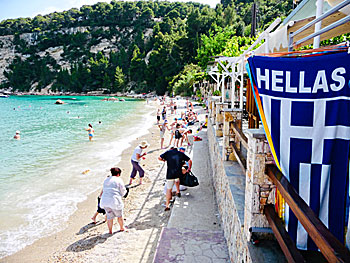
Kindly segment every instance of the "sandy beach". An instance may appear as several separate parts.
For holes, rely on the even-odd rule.
[[[156,103],[154,103],[154,125],[149,129],[147,134],[132,142],[130,147],[124,151],[120,162],[115,164],[122,169],[122,178],[125,184],[129,183],[129,178],[132,167],[130,161],[134,148],[143,140],[147,140],[150,144],[146,158],[141,163],[145,171],[145,177],[142,185],[138,185],[138,178],[134,181],[128,197],[124,201],[125,206],[124,213],[125,226],[128,228],[128,232],[117,232],[119,228],[118,223],[114,222],[113,235],[108,234],[107,224],[103,222],[105,217],[99,214],[97,224],[93,224],[91,218],[97,209],[97,200],[100,190],[88,196],[87,200],[79,204],[77,210],[69,219],[64,230],[40,239],[16,253],[0,260],[0,262],[116,262],[152,262],[159,237],[161,228],[167,224],[170,214],[169,212],[165,212],[163,207],[164,197],[163,191],[165,178],[164,164],[156,159],[164,150],[160,149],[159,129],[156,123]],[[168,131],[165,138],[165,145],[169,143],[170,136]],[[169,115],[169,119],[175,117]]]

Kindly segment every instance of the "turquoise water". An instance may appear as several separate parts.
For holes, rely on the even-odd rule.
[[[62,224],[76,209],[77,203],[85,200],[87,195],[100,187],[110,167],[116,164],[120,159],[121,152],[129,146],[130,141],[146,132],[152,123],[151,110],[143,101],[128,100],[124,102],[101,101],[101,97],[80,96],[76,97],[24,96],[13,96],[9,98],[0,98],[0,219],[0,258],[13,253],[41,237],[59,229]],[[95,133],[94,140],[90,143],[85,129],[90,122],[93,126]],[[20,130],[21,140],[13,140],[16,130]],[[58,98],[64,101],[64,105],[53,104]],[[91,170],[87,174],[82,174],[84,170]]]

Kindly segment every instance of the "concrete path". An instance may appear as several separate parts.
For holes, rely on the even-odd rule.
[[[198,177],[200,185],[183,191],[181,198],[176,198],[174,205],[171,209],[171,215],[167,227],[163,228],[155,255],[154,262],[157,263],[182,262],[189,263],[199,262],[203,263],[208,262],[219,263],[230,262],[227,246],[223,231],[221,228],[219,215],[215,199],[209,162],[208,142],[205,130],[198,134],[204,141],[194,142],[193,152],[189,154],[193,161],[193,166],[192,171]]]

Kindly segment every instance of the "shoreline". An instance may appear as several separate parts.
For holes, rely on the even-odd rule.
[[[51,235],[43,237],[19,251],[9,256],[0,259],[0,262],[24,262],[23,259],[27,262],[72,262],[72,257],[74,262],[79,261],[81,256],[81,251],[70,251],[69,248],[74,244],[79,245],[79,241],[84,247],[92,244],[84,244],[84,240],[89,237],[98,235],[103,236],[107,232],[107,225],[101,222],[105,219],[99,214],[98,219],[97,225],[90,224],[92,215],[95,213],[97,206],[97,200],[100,190],[98,190],[93,193],[88,195],[86,200],[77,205],[77,210],[70,216],[68,221],[63,224],[66,224],[65,229]],[[142,163],[146,172],[146,177],[143,185],[134,188],[128,198],[124,200],[125,206],[124,215],[126,225],[130,224],[129,220],[134,217],[135,205],[138,194],[147,193],[147,189],[151,187],[153,179],[153,186],[160,177],[155,176],[160,169],[161,165],[156,159],[164,150],[159,150],[159,128],[154,124],[145,134],[130,143],[130,146],[122,152],[121,159],[116,165],[122,169],[122,179],[127,185],[131,169],[130,160],[133,150],[141,140],[147,140],[151,145],[148,151],[152,151]],[[162,225],[167,221],[168,215],[160,217],[160,226],[152,226],[160,231]],[[151,110],[155,116],[155,109],[160,106],[153,102],[153,109]],[[117,223],[115,223],[114,232],[118,229]],[[151,171],[153,175],[147,176]],[[136,178],[133,185],[138,181]],[[99,243],[98,237],[95,242]],[[157,207],[160,212],[162,208]],[[162,193],[159,197],[162,199]],[[62,258],[66,258],[66,261]]]

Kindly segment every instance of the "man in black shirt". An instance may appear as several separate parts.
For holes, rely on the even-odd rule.
[[[172,198],[172,189],[175,183],[176,187],[176,194],[179,198],[181,195],[179,185],[180,187],[179,177],[182,176],[182,167],[185,162],[188,162],[188,167],[187,171],[189,172],[191,169],[192,165],[192,161],[187,155],[182,152],[181,152],[176,149],[172,149],[168,151],[167,151],[161,155],[158,159],[162,161],[167,161],[167,172],[166,177],[167,181],[166,204],[166,206],[165,211],[166,211],[170,210],[169,206],[171,198]]]

